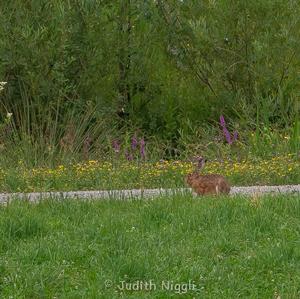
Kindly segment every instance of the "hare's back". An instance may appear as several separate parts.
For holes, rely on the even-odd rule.
[[[204,181],[209,181],[213,182],[216,181],[225,180],[224,176],[223,176],[219,174],[207,174],[205,175],[201,175],[201,179]]]
[[[218,174],[209,174],[205,175],[199,176],[198,183],[195,189],[197,189],[196,192],[200,194],[205,194],[214,193],[212,194],[224,193],[228,194],[230,191],[230,186],[229,184],[223,176]]]

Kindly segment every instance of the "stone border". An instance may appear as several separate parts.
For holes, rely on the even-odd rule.
[[[46,192],[24,193],[0,193],[0,204],[8,204],[12,199],[25,200],[32,202],[37,202],[41,200],[49,198],[64,199],[116,199],[120,200],[127,199],[133,199],[152,198],[164,195],[189,194],[191,193],[191,188],[179,188],[177,189],[146,189],[118,190],[96,191],[81,191],[59,192]],[[231,190],[230,195],[248,195],[270,193],[272,194],[285,193],[300,195],[300,185],[284,185],[280,186],[260,186],[238,187],[232,187]]]

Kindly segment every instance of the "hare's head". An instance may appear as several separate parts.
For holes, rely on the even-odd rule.
[[[205,165],[205,164],[207,161],[204,157],[200,156],[198,156],[194,158],[195,165],[197,170],[199,171],[203,169]]]

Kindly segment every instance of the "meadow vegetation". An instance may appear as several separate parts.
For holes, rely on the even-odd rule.
[[[109,161],[114,158],[113,144],[120,143],[123,157],[134,136],[144,140],[147,162],[156,162],[160,160],[183,160],[200,154],[217,161],[252,161],[258,158],[271,159],[275,157],[283,158],[290,154],[299,161],[300,138],[299,105],[299,82],[300,3],[293,1],[233,1],[229,6],[228,1],[134,1],[127,0],[114,2],[98,0],[86,1],[48,1],[39,0],[29,3],[19,0],[0,3],[0,80],[7,82],[0,94],[0,167],[6,171],[12,167],[18,174],[19,160],[29,168],[54,167],[91,160]],[[226,123],[221,120],[224,115]]]
[[[94,190],[121,189],[169,188],[180,187],[186,187],[184,177],[189,173],[195,170],[192,162],[176,160],[169,161],[165,160],[161,160],[157,162],[110,161],[104,161],[90,160],[82,163],[59,165],[54,168],[35,168],[29,169],[23,165],[19,165],[18,169],[1,170],[0,175],[0,190],[3,192],[32,192],[55,191]],[[240,161],[211,161],[204,170],[203,173],[220,173],[226,176],[231,184],[240,186],[245,185],[267,185],[296,184],[300,182],[300,161],[291,155],[275,157],[270,159],[248,161],[244,160]]]
[[[80,1],[13,0],[0,2],[0,192],[18,192],[180,187],[184,185],[184,176],[193,170],[192,160],[193,156],[205,156],[209,161],[203,172],[224,174],[232,185],[300,183],[300,102],[299,98],[300,36],[300,2],[292,0],[189,1],[185,0],[114,1],[98,0]],[[161,282],[167,281],[182,285],[192,280],[197,290],[181,290],[185,298],[300,298],[300,270],[300,201],[299,196],[286,195],[258,197],[194,198],[190,194],[149,200],[107,201],[46,200],[35,205],[17,200],[0,207],[0,298],[179,298],[179,291],[162,289]],[[158,285],[156,290],[124,291],[119,288],[121,282],[151,281]]]
[[[67,200],[63,201],[47,200],[37,204],[15,201],[5,207],[0,207],[0,298],[179,298],[179,291],[182,298],[300,298],[300,232],[299,228],[300,206],[300,197],[284,195],[258,198],[194,198],[186,194],[185,196],[162,197],[153,200],[103,201],[93,201]],[[133,284],[138,281],[144,282],[151,281],[157,285],[156,289],[146,290],[141,288],[137,291],[121,290],[121,281]],[[183,285],[191,280],[196,286],[195,290],[161,289],[161,282],[167,281]]]

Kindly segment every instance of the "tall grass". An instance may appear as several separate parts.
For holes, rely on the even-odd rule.
[[[0,159],[2,167],[15,167],[21,162],[30,168],[38,166],[44,166],[53,167],[59,164],[91,159],[96,153],[98,157],[103,155],[109,152],[109,140],[116,135],[116,128],[107,124],[107,117],[99,113],[97,106],[86,106],[82,107],[80,112],[76,108],[70,109],[64,113],[60,112],[61,107],[57,106],[53,112],[49,111],[49,107],[44,107],[41,111],[29,110],[24,114],[12,114],[9,120],[5,120],[2,126],[0,134],[2,139],[2,149],[1,147],[2,158]],[[43,117],[38,119],[41,113]],[[6,111],[13,111],[8,109]]]

